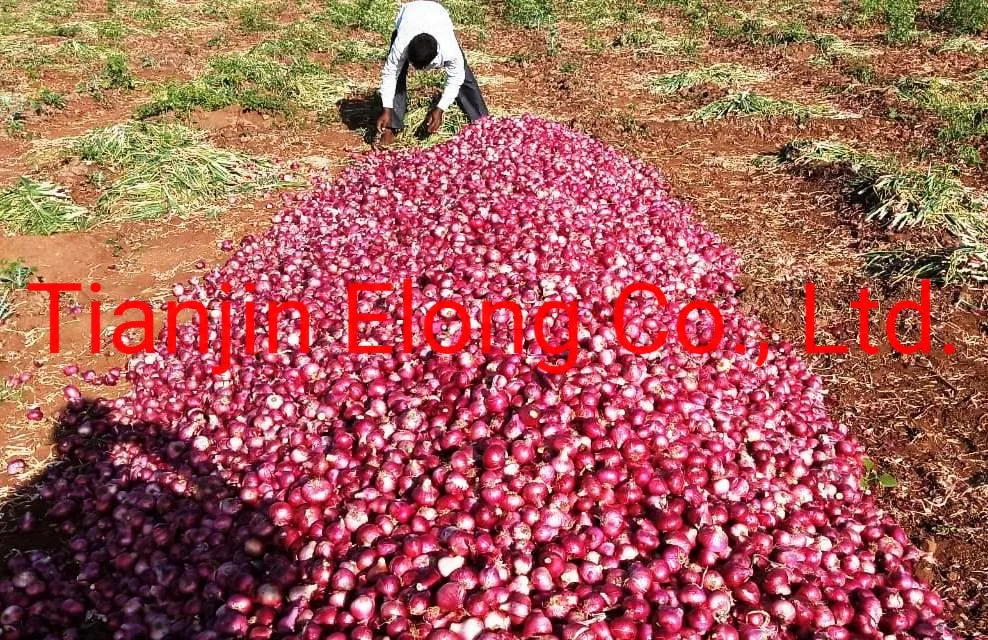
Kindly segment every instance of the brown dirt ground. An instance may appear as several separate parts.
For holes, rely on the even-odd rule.
[[[911,147],[932,145],[936,123],[918,113],[919,123],[885,118],[895,98],[885,87],[855,84],[837,69],[810,64],[814,50],[807,45],[771,47],[704,47],[694,63],[675,56],[640,55],[613,48],[598,54],[582,45],[583,30],[563,27],[564,53],[558,58],[538,54],[529,62],[496,62],[477,71],[501,80],[485,89],[489,104],[502,113],[543,113],[588,132],[663,169],[678,195],[694,204],[697,217],[735,247],[744,260],[747,283],[744,299],[750,309],[788,340],[802,344],[805,326],[803,284],[816,283],[821,337],[851,342],[857,334],[855,318],[848,306],[860,287],[869,287],[887,310],[893,301],[916,295],[916,286],[892,287],[861,275],[860,251],[887,239],[883,233],[864,227],[833,179],[800,177],[751,165],[749,158],[772,152],[793,138],[834,138],[856,145],[907,156]],[[881,492],[880,501],[908,527],[915,542],[930,554],[922,572],[954,606],[955,625],[964,634],[988,631],[988,539],[981,533],[988,520],[988,318],[960,307],[975,294],[964,290],[944,289],[934,291],[934,355],[906,357],[884,349],[875,357],[853,350],[849,355],[812,357],[813,369],[826,380],[832,416],[848,424],[867,447],[880,470],[894,474],[900,486]],[[0,237],[0,257],[23,258],[48,281],[102,282],[104,309],[124,299],[165,299],[172,284],[202,272],[194,263],[219,264],[225,257],[217,242],[265,229],[268,216],[264,200],[239,204],[217,221],[198,219],[101,227],[86,233],[43,238]],[[38,402],[49,416],[57,412],[65,362],[101,371],[126,363],[120,355],[88,353],[88,313],[63,322],[61,354],[47,353],[44,302],[22,293],[14,322],[0,330],[0,377],[26,370],[34,372],[19,402],[0,405],[0,443],[34,461],[34,471],[44,464],[51,422],[28,423],[22,418],[27,405]],[[772,70],[777,76],[763,87],[768,94],[828,101],[863,116],[854,120],[772,121],[731,120],[704,126],[670,118],[685,114],[720,94],[718,89],[699,90],[664,100],[644,92],[638,74],[730,60]],[[193,122],[209,131],[215,144],[286,158],[320,157],[329,168],[344,164],[349,153],[369,151],[357,134],[338,123],[316,128],[230,109],[193,115]],[[123,94],[104,104],[76,97],[65,111],[30,119],[28,130],[52,138],[123,120],[140,98]],[[925,48],[884,49],[869,62],[879,79],[913,73],[965,74],[979,65],[970,55],[936,55]],[[205,30],[191,37],[148,41],[141,50],[164,62],[149,78],[186,74],[213,33]],[[491,30],[483,49],[498,56],[546,50],[544,37],[514,30]],[[34,170],[22,157],[28,146],[22,139],[0,144],[0,183]],[[883,47],[877,33],[855,28],[830,30],[863,46]],[[59,178],[86,200],[84,175],[64,166]],[[356,80],[372,86],[378,69],[372,65],[348,65]],[[118,389],[80,385],[86,394],[115,394]],[[0,473],[0,486],[25,482],[29,474],[12,478]],[[976,187],[988,184],[984,173],[964,176]],[[945,341],[958,346],[950,358],[938,350]],[[581,65],[577,72],[563,73],[562,61]],[[907,322],[902,335],[915,335],[915,323]],[[85,306],[91,296],[84,291],[76,300]],[[104,313],[103,328],[115,320]],[[876,316],[873,335],[882,329]]]

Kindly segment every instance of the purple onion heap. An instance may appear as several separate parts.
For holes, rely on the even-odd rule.
[[[303,354],[300,318],[282,315],[279,353],[246,355],[244,323],[233,324],[233,366],[215,374],[220,332],[211,332],[211,353],[199,353],[192,325],[180,334],[180,352],[136,356],[126,373],[133,389],[121,400],[75,403],[62,419],[61,463],[38,483],[44,509],[18,521],[27,532],[47,526],[65,543],[52,551],[19,553],[8,559],[0,583],[0,624],[4,638],[231,638],[305,640],[562,638],[566,640],[954,638],[943,619],[944,603],[912,572],[919,553],[861,489],[861,448],[824,411],[821,383],[787,345],[773,346],[763,367],[733,349],[764,339],[762,326],[738,310],[736,256],[692,219],[688,206],[670,197],[658,172],[563,126],[529,117],[479,122],[439,148],[369,156],[336,179],[286,199],[265,236],[245,238],[225,266],[178,289],[182,298],[242,310],[254,303],[259,346],[265,344],[265,304],[298,299],[310,310],[311,349]],[[672,338],[654,354],[634,355],[617,342],[614,313],[618,293],[638,280],[660,287],[669,304],[638,294],[628,300],[626,335],[644,345],[661,330],[675,331],[678,309],[697,298],[712,301],[724,316],[724,335],[716,351],[691,355]],[[457,300],[469,309],[479,328],[483,301],[516,300],[526,310],[522,354],[510,353],[511,324],[495,324],[489,353],[475,333],[455,355],[438,354],[421,339],[425,314],[437,300]],[[561,373],[545,372],[538,364],[564,359],[539,345],[531,317],[540,304],[575,301],[579,310],[574,366]],[[360,296],[359,312],[385,314],[385,322],[363,324],[360,342],[401,347],[406,307],[414,330],[412,351],[361,355],[347,349],[347,282],[389,282],[395,292]],[[565,314],[549,313],[539,329],[552,345],[565,344],[569,328]],[[683,325],[692,343],[703,344],[716,332],[708,314],[693,314]],[[460,338],[460,321],[440,312],[433,327],[447,345]],[[404,301],[400,282],[412,280],[412,300]]]

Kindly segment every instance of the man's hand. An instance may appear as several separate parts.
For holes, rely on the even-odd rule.
[[[377,128],[378,132],[384,132],[385,129],[390,127],[391,121],[392,123],[393,109],[385,108],[382,113],[377,120]]]
[[[444,110],[435,107],[428,115],[427,124],[427,130],[430,135],[436,133],[442,127],[444,120]]]

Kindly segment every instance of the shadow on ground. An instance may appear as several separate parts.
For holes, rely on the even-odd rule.
[[[0,637],[9,640],[45,638],[100,640],[112,638],[194,638],[204,629],[231,623],[231,611],[221,607],[233,593],[249,593],[266,581],[295,578],[298,570],[284,543],[285,531],[275,527],[267,516],[268,504],[260,500],[248,505],[226,479],[230,473],[215,466],[210,455],[193,447],[194,435],[184,438],[154,422],[116,420],[105,402],[84,401],[67,408],[59,418],[55,434],[57,458],[36,480],[8,501],[0,514],[0,551],[5,559],[0,568]],[[275,627],[291,634],[297,621],[297,604],[270,609]],[[179,421],[181,433],[194,434],[196,420],[206,420],[201,411]],[[250,548],[263,548],[263,553],[248,554]]]
[[[363,131],[363,140],[369,144],[375,144],[377,137],[376,120],[383,109],[379,95],[376,91],[365,94],[350,96],[341,101],[339,105],[339,113],[341,121],[350,131]]]

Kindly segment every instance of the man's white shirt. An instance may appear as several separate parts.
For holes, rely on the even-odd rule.
[[[455,36],[452,21],[446,9],[440,4],[431,0],[416,0],[401,7],[397,16],[395,26],[396,35],[383,68],[380,92],[384,108],[392,108],[399,74],[407,59],[407,47],[413,38],[422,33],[430,34],[436,39],[438,46],[438,55],[426,68],[431,69],[443,68],[447,74],[447,83],[437,106],[445,112],[453,104],[465,79],[465,62],[462,51]]]

